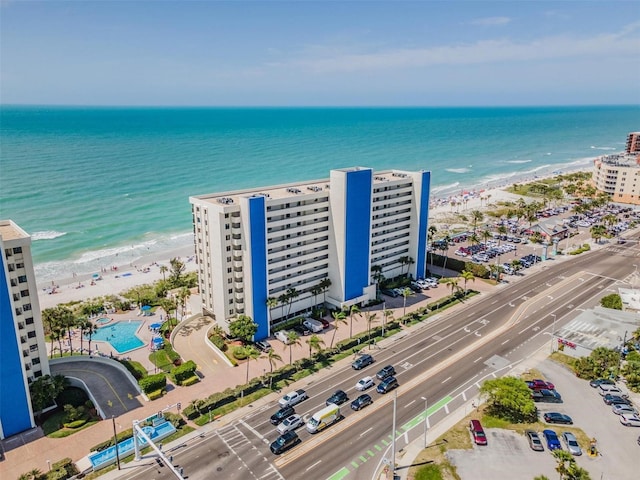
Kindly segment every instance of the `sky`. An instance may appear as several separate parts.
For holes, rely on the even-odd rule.
[[[304,1],[127,1],[105,0],[66,1],[0,0],[0,104],[164,106],[478,106],[640,104],[640,2],[636,0],[496,1]]]

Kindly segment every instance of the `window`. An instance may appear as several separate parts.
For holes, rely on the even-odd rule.
[[[13,249],[13,253],[16,254],[22,253],[22,247],[14,247]]]
[[[25,263],[20,262],[16,263],[16,268],[24,268],[24,264]]]
[[[21,290],[20,295],[23,297],[28,297],[29,295],[29,290]]]
[[[227,245],[229,246],[226,246],[226,251],[228,251],[226,252],[231,251],[231,246]]]
[[[228,278],[227,283],[230,284],[232,283],[232,278]]]
[[[34,373],[34,377],[41,377],[43,375],[42,371],[38,371]]]
[[[36,332],[34,331],[30,331],[29,333],[28,331],[27,337],[30,338],[35,338],[36,336]]]
[[[233,305],[233,299],[229,299],[228,303],[231,305]]]
[[[31,304],[26,304],[23,306],[23,310],[26,311],[30,311],[32,309]]]
[[[34,323],[34,319],[31,317],[25,320],[26,325],[32,325]]]
[[[233,289],[228,289],[228,294],[232,294],[233,293]]]
[[[23,275],[21,276],[19,276],[18,279],[19,283],[26,283],[27,281],[27,277]]]
[[[33,352],[38,351],[38,346],[37,344],[35,345],[31,345],[30,347],[30,351]]]
[[[37,365],[40,364],[40,358],[37,357],[32,359],[32,363],[33,365]]]
[[[232,268],[229,267],[227,270],[227,273],[230,273],[228,274],[232,273]]]

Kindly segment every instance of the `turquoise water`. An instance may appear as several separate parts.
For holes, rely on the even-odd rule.
[[[142,321],[128,321],[126,322],[116,322],[99,328],[92,336],[92,340],[105,341],[111,344],[114,349],[121,354],[142,347],[145,343],[135,335]]]
[[[0,110],[2,134],[0,173],[0,218],[11,218],[33,235],[33,254],[39,282],[71,276],[71,272],[93,273],[111,265],[126,265],[142,256],[192,245],[189,196],[207,193],[328,177],[330,169],[363,164],[377,170],[394,168],[432,170],[433,195],[457,194],[462,188],[503,184],[555,170],[589,166],[594,156],[623,150],[627,133],[640,127],[639,106],[476,108],[84,108],[3,106]]]
[[[112,464],[116,463],[116,448],[113,446],[99,452],[93,454],[88,457],[94,471]],[[143,431],[149,436],[154,443],[172,434],[176,431],[175,427],[168,421],[154,427],[148,426],[142,427]],[[118,457],[121,459],[127,457],[135,452],[134,440],[133,437],[118,443]],[[140,449],[144,448],[147,444],[146,440],[138,435]]]

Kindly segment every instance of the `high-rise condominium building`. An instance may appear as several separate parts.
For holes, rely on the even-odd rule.
[[[632,132],[628,134],[626,146],[626,150],[625,150],[627,154],[640,154],[640,132]]]
[[[609,195],[612,202],[640,205],[640,132],[628,133],[626,153],[606,155],[596,158],[594,162],[593,182],[596,189]]]
[[[380,273],[387,279],[407,273],[417,278],[424,276],[426,265],[430,172],[388,171],[374,173],[371,168],[355,167],[330,171],[330,179],[191,197],[195,246],[203,313],[213,315],[222,328],[239,315],[248,315],[258,324],[257,340],[270,335],[272,325],[287,317],[307,311],[322,301],[340,309],[363,303],[376,298],[376,279]]]
[[[2,357],[0,364],[0,438],[4,438],[21,432],[35,426],[29,392],[29,384],[36,378],[50,373],[38,299],[38,294],[31,255],[31,237],[11,220],[0,221],[0,247],[2,263],[0,270],[0,350]]]

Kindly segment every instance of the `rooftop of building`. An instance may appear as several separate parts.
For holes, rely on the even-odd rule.
[[[18,240],[16,239],[30,238],[30,235],[28,234],[16,224],[11,220],[0,220],[0,237],[3,241]]]
[[[311,194],[329,191],[330,187],[330,178],[310,181],[286,184],[248,189],[200,195],[191,197],[193,200],[202,201],[214,204],[229,205],[235,205],[239,204],[239,199],[254,196],[263,196],[271,200],[278,199],[292,198],[305,194]],[[387,170],[389,171],[373,172],[373,178],[374,184],[399,180],[410,176],[410,172],[398,170]],[[345,172],[361,170],[372,170],[367,167],[352,167],[334,170]]]
[[[597,160],[607,165],[615,166],[620,167],[625,167],[640,168],[640,158],[637,154],[633,154],[622,153],[618,154],[613,154],[601,156]]]

